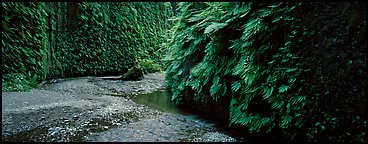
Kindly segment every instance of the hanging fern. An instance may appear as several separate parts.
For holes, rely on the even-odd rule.
[[[315,11],[312,7],[324,4],[311,5],[299,3],[281,2],[259,3],[254,2],[244,3],[237,2],[226,3],[207,2],[203,3],[180,3],[178,8],[181,12],[175,19],[175,26],[171,29],[172,35],[168,42],[169,52],[166,57],[167,64],[166,77],[166,87],[173,95],[171,99],[180,104],[205,106],[209,104],[216,105],[218,109],[228,106],[230,125],[245,125],[251,133],[264,133],[273,134],[273,138],[296,140],[309,136],[309,140],[317,139],[317,130],[310,124],[320,120],[302,114],[313,113],[318,116],[316,108],[320,100],[315,97],[322,97],[325,93],[315,96],[313,95],[329,90],[321,90],[324,86],[317,83],[316,78],[311,82],[310,78],[315,76],[311,71],[318,73],[323,72],[335,75],[321,67],[317,70],[313,65],[322,63],[322,57],[318,56],[318,51],[324,51],[323,47],[318,50],[310,50],[316,45],[311,45],[311,38],[317,39],[318,28],[314,33],[311,26],[322,22],[305,19],[305,13],[315,13],[315,15],[324,15]],[[331,81],[321,75],[322,82]],[[304,134],[304,130],[310,130],[313,134]],[[212,113],[218,114],[217,109],[211,108]],[[336,104],[329,107],[338,109]],[[226,117],[226,115],[216,115],[220,117]],[[362,124],[364,120],[356,120]],[[315,88],[312,83],[320,86]],[[359,81],[360,86],[365,84]],[[325,61],[325,67],[329,67]],[[331,47],[331,51],[336,51]]]

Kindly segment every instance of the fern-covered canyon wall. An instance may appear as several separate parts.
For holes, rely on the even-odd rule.
[[[37,83],[45,79],[47,71],[47,52],[48,48],[47,43],[47,14],[45,10],[47,4],[43,3],[10,3],[2,2],[2,69],[2,90],[20,90],[32,88]]]
[[[166,31],[170,25],[169,19],[172,15],[172,10],[170,3],[152,2],[119,2],[115,3],[103,2],[2,2],[2,21],[3,25],[2,30],[2,82],[3,90],[24,90],[35,86],[40,82],[48,78],[81,76],[84,75],[116,75],[123,74],[127,69],[140,62],[147,64],[157,64],[162,65],[161,57],[165,52],[165,48],[161,45],[165,41]]]
[[[366,3],[304,3],[274,2],[266,3],[213,2],[209,3],[178,3],[179,13],[175,20],[175,25],[171,30],[171,39],[169,39],[169,53],[165,59],[167,63],[166,78],[166,88],[172,95],[172,100],[180,105],[193,108],[203,112],[212,114],[228,121],[231,126],[241,127],[255,137],[259,137],[266,141],[329,141],[338,142],[351,141],[360,142],[365,141],[367,125],[366,92]]]

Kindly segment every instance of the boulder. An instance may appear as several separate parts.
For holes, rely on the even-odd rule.
[[[136,65],[131,68],[124,74],[123,75],[121,78],[122,80],[133,81],[142,80],[144,78],[143,74],[144,76],[143,70],[138,66]]]

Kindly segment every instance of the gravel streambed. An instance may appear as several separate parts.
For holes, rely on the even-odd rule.
[[[39,89],[34,89],[29,92],[2,92],[2,141],[19,141],[52,142],[87,141],[96,142],[102,141],[107,142],[115,141],[124,142],[142,141],[149,142],[179,141],[190,142],[229,142],[240,141],[218,130],[214,124],[198,118],[192,115],[186,115],[178,113],[174,113],[152,107],[142,103],[137,103],[135,98],[141,95],[148,94],[163,90],[164,80],[164,75],[160,73],[146,74],[143,80],[137,81],[110,80],[118,77],[84,77],[62,80],[55,83],[49,83],[42,85]]]

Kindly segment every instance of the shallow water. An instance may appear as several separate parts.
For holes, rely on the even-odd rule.
[[[170,99],[170,97],[168,93],[164,91],[160,90],[152,93],[137,95],[134,99],[134,101],[140,104],[143,104],[156,109],[164,112],[175,113],[180,114],[184,112],[180,110],[179,110]]]
[[[170,96],[166,91],[162,90],[159,90],[154,92],[146,94],[142,94],[138,95],[132,99],[137,103],[142,104],[143,104],[161,111],[171,113],[182,115],[190,119],[201,121],[208,124],[215,124],[219,131],[230,135],[237,138],[239,142],[240,141],[246,142],[245,138],[241,136],[241,132],[235,131],[228,127],[228,126],[225,122],[221,121],[214,117],[195,111],[188,109],[184,109],[183,107],[179,108],[175,106],[175,104],[171,101]]]

